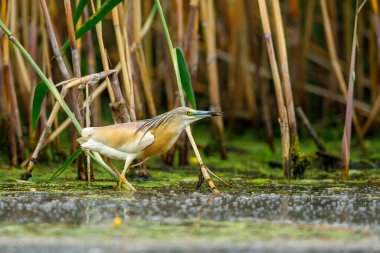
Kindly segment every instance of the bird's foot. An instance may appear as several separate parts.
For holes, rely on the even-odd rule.
[[[118,184],[118,188],[123,188],[121,187],[122,183],[126,183],[126,179],[124,175],[120,175],[119,178]]]

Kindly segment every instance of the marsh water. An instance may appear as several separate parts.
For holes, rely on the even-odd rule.
[[[109,221],[116,217],[124,217],[128,219],[150,220],[163,222],[167,220],[176,221],[198,219],[203,219],[217,221],[266,221],[287,222],[318,225],[323,224],[352,227],[366,227],[380,231],[380,189],[368,186],[334,190],[329,188],[324,189],[309,187],[305,189],[300,189],[296,187],[272,188],[266,193],[237,192],[223,193],[218,196],[213,196],[208,193],[191,192],[184,190],[156,189],[149,192],[138,192],[134,194],[107,194],[103,196],[90,191],[78,196],[62,193],[32,191],[24,193],[10,193],[1,195],[0,210],[0,221],[19,224],[36,223],[61,223],[70,225],[97,224]]]
[[[161,251],[166,252],[242,252],[257,250],[263,252],[281,249],[282,252],[322,252],[328,249],[333,252],[380,252],[380,188],[374,185],[362,184],[336,187],[331,185],[312,185],[240,184],[238,189],[227,191],[217,196],[213,196],[206,190],[197,193],[190,184],[175,190],[169,187],[143,189],[133,194],[112,189],[90,189],[79,194],[62,191],[56,192],[40,191],[34,188],[24,192],[15,192],[9,191],[0,195],[0,222],[4,224],[2,233],[9,233],[9,240],[0,242],[10,252],[27,249],[31,252],[48,252],[53,250],[57,252],[119,252],[124,250],[135,252]],[[65,228],[78,237],[65,237],[42,242],[38,238],[29,241],[21,235],[43,230],[53,234],[65,233]],[[87,233],[100,240],[89,240],[84,244],[77,240],[82,233]],[[114,220],[117,216],[122,219],[121,229],[115,228]],[[209,233],[220,235],[223,240],[215,240]],[[127,244],[122,241],[124,231],[129,239]],[[175,235],[176,240],[172,240],[165,236],[166,233]],[[12,241],[15,235],[26,240]],[[249,234],[259,229],[257,236]],[[148,230],[152,230],[147,235],[141,236]],[[63,242],[68,247],[59,247]],[[38,247],[32,247],[38,241]],[[232,228],[237,226],[241,229]]]

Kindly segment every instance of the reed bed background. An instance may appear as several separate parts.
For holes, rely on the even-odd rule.
[[[380,117],[379,69],[380,57],[380,20],[377,0],[366,1],[292,0],[283,1],[219,0],[161,0],[106,1],[94,0],[59,1],[1,0],[0,63],[0,153],[6,153],[10,166],[23,166],[29,174],[48,147],[54,153],[76,154],[78,161],[78,177],[84,180],[93,178],[90,162],[84,154],[74,153],[78,148],[76,140],[81,127],[104,125],[112,120],[116,123],[133,121],[153,117],[160,113],[181,105],[223,111],[225,117],[212,119],[213,133],[220,159],[228,159],[226,131],[238,135],[242,128],[263,137],[272,149],[282,149],[284,176],[289,178],[303,175],[303,158],[298,135],[300,126],[304,123],[321,152],[328,153],[312,128],[312,124],[345,128],[342,138],[342,176],[347,179],[350,154],[351,120],[353,124],[353,134],[364,154],[367,150],[365,141],[375,133]],[[163,159],[171,166],[178,148],[180,166],[188,164],[189,139],[200,163],[203,175],[207,179],[207,170],[188,128],[173,149]],[[190,86],[182,83],[183,65],[178,57],[182,51],[190,73]],[[68,127],[70,132],[71,151],[62,149],[62,133]],[[12,45],[19,41],[29,55],[30,59],[18,48]],[[46,82],[54,83],[58,90],[50,89],[51,93],[47,93]],[[31,59],[40,67],[41,74],[30,64]],[[281,137],[282,146],[277,147],[274,140]],[[64,98],[68,106],[61,101],[59,97]]]

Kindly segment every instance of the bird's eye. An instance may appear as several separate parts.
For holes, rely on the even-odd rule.
[[[191,115],[191,111],[187,111],[186,114],[190,116]]]

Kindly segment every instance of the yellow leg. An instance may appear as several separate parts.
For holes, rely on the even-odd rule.
[[[146,158],[142,161],[138,163],[134,164],[131,166],[129,166],[129,169],[135,167],[139,166],[143,164],[151,158],[149,157]]]
[[[136,155],[128,155],[125,160],[125,164],[122,172],[119,177],[120,179],[120,181],[126,181],[125,176],[125,174],[129,166],[132,162],[135,159]]]

